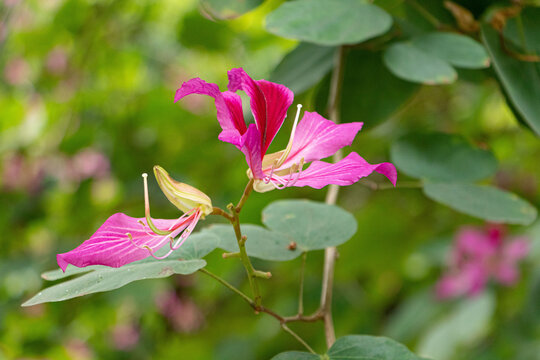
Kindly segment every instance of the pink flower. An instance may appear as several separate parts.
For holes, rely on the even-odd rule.
[[[180,218],[171,220],[159,219],[151,219],[147,186],[147,175],[143,173],[144,183],[145,207],[146,218],[134,218],[121,213],[117,213],[109,217],[105,222],[91,237],[76,248],[66,253],[57,255],[57,261],[60,268],[65,271],[69,263],[80,268],[91,265],[103,265],[113,267],[120,267],[129,263],[151,256],[157,259],[163,259],[181,246],[194,229],[200,218],[211,213],[213,209],[210,198],[200,191],[188,185],[174,181],[165,170],[156,165],[154,171],[159,184],[168,199],[184,213]],[[161,256],[156,256],[155,252],[169,242],[170,250]]]
[[[518,262],[529,253],[529,247],[527,239],[521,237],[505,238],[505,230],[501,225],[490,224],[484,230],[472,227],[466,227],[458,232],[453,249],[450,255],[448,268],[436,285],[437,296],[442,299],[456,297],[464,295],[473,296],[482,292],[489,280],[493,279],[502,285],[509,286],[517,282],[519,278]]]
[[[284,122],[287,110],[293,101],[293,92],[284,86],[264,80],[255,81],[248,76],[242,68],[229,70],[229,91],[221,92],[216,84],[208,83],[198,78],[187,81],[176,91],[175,102],[190,94],[204,94],[214,98],[217,111],[217,118],[222,128],[219,139],[234,145],[244,153],[249,167],[248,176],[254,179],[254,190],[261,192],[293,186],[308,186],[319,189],[329,184],[350,185],[375,171],[385,175],[395,186],[397,174],[395,167],[390,163],[370,164],[354,152],[335,164],[319,161],[332,155],[344,146],[349,146],[362,126],[360,122],[340,124],[327,120],[315,112],[305,112],[303,118],[298,122],[301,104],[299,105],[289,142],[286,149],[272,154],[266,154],[269,146]],[[234,92],[243,90],[250,98],[250,105],[256,124],[246,125],[243,115],[241,97]],[[313,163],[304,170],[304,163]]]

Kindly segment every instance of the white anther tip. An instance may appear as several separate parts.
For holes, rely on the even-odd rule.
[[[142,176],[143,178],[147,178],[148,176],[148,174],[147,173],[143,173]]]
[[[297,108],[299,109],[302,108],[302,104],[297,104]]]

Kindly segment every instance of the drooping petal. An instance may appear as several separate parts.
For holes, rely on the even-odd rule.
[[[332,155],[343,147],[351,145],[358,132],[362,127],[363,123],[359,122],[341,124],[337,124],[332,121],[326,119],[315,112],[305,112],[303,117],[299,123],[295,133],[290,152],[281,168],[288,168],[294,163],[299,163],[302,157],[306,163],[316,160],[320,160]]]
[[[160,236],[152,233],[148,226],[144,226],[138,222],[141,221],[146,224],[145,218],[134,218],[121,213],[116,213],[108,218],[105,222],[91,237],[76,248],[66,253],[57,255],[57,261],[60,268],[64,271],[69,263],[80,268],[91,265],[103,265],[113,267],[119,267],[150,256],[150,252],[142,246],[147,246],[155,251],[167,243],[192,223],[193,215],[185,218],[181,221],[156,219],[153,223],[161,230],[173,230],[172,234],[165,236]],[[127,233],[131,233],[132,241],[128,237]]]
[[[369,175],[374,171],[386,176],[392,183],[395,186],[397,178],[397,172],[393,164],[389,163],[370,164],[359,155],[353,152],[339,162],[333,164],[321,161],[315,161],[305,170],[300,175],[294,186],[300,187],[309,186],[318,189],[330,184],[334,184],[342,186],[350,185],[356,182],[361,178]]]
[[[250,124],[249,128],[243,136],[242,136],[240,149],[244,154],[249,167],[254,178],[259,179],[263,178],[261,152],[260,134],[255,124]]]
[[[244,120],[241,100],[240,96],[230,91],[220,92],[219,87],[215,84],[205,82],[199,78],[195,78],[183,83],[181,87],[176,91],[175,98],[175,102],[190,94],[199,94],[211,96],[215,99],[215,104],[217,111],[217,118],[223,130],[218,137],[222,141],[231,143],[237,146],[239,145],[241,136],[246,132],[247,128]]]
[[[286,116],[287,110],[293,101],[294,95],[292,91],[285,86],[264,80],[259,80],[255,81],[241,68],[235,68],[228,71],[229,80],[228,89],[234,92],[241,90],[245,91],[250,98],[250,104],[261,138],[261,154],[264,155],[279,129],[280,129]]]

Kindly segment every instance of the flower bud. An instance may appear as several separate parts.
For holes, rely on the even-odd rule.
[[[162,191],[171,203],[175,205],[179,209],[185,213],[195,208],[200,208],[203,214],[207,215],[213,212],[213,207],[210,198],[205,194],[199,190],[189,185],[178,182],[170,177],[170,176],[166,170],[159,166],[154,166],[154,173],[158,183]]]

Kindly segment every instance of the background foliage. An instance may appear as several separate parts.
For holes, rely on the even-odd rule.
[[[365,125],[352,148],[373,163],[391,159],[399,168],[398,190],[378,188],[383,179],[374,177],[342,190],[340,205],[355,215],[359,226],[353,238],[339,247],[334,298],[334,316],[338,338],[348,334],[384,335],[404,343],[421,355],[439,359],[536,359],[540,351],[540,311],[537,303],[540,289],[540,225],[534,222],[539,201],[540,66],[533,56],[540,54],[539,10],[531,4],[496,30],[492,25],[510,2],[460,1],[479,22],[471,20],[439,1],[336,1],[329,10],[323,0],[270,1],[76,0],[3,0],[0,10],[0,155],[2,174],[0,182],[0,358],[107,359],[235,359],[268,359],[282,351],[301,349],[270,317],[254,316],[241,301],[207,277],[193,275],[134,282],[113,292],[99,293],[63,302],[20,308],[21,304],[45,286],[38,275],[55,267],[55,254],[69,250],[84,240],[113,212],[142,216],[142,174],[156,163],[170,170],[172,175],[205,191],[219,207],[238,198],[246,181],[244,160],[233,147],[215,140],[219,130],[211,100],[194,98],[173,105],[174,90],[185,80],[197,76],[225,87],[227,69],[241,66],[255,78],[267,78],[290,86],[305,109],[325,112],[331,71],[337,46],[347,44],[341,110],[342,121],[365,121]],[[483,220],[507,222],[511,232],[527,234],[534,244],[518,284],[512,288],[492,286],[478,297],[442,302],[434,300],[433,287],[441,272],[454,232],[464,224],[483,224]],[[284,313],[296,311],[299,259],[276,263],[257,261],[274,276],[264,287],[265,302]],[[244,222],[262,226],[260,211],[276,198],[324,199],[324,192],[303,188],[253,195],[242,214]],[[306,309],[318,307],[322,252],[316,251],[307,256]],[[245,289],[243,269],[233,260],[223,260],[218,249],[205,257],[210,269]],[[155,217],[172,218],[176,211],[151,182],[150,194]],[[322,325],[293,324],[319,352],[325,351]],[[282,132],[273,148],[283,148],[288,139]]]

